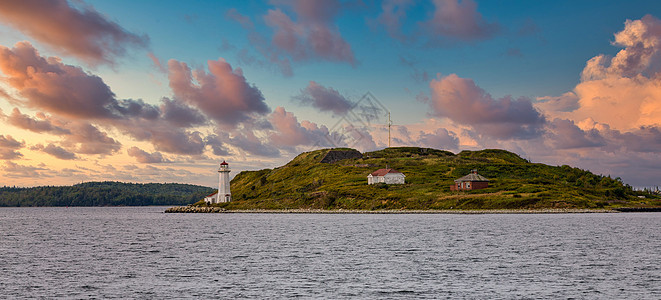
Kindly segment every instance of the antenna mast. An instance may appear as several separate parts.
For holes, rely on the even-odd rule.
[[[392,124],[390,116],[391,116],[391,114],[389,110],[388,113],[388,120],[387,124],[388,128],[388,147],[392,146],[391,145],[391,128]]]

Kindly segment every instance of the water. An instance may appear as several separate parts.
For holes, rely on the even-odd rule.
[[[0,208],[0,298],[287,298],[292,297],[334,299],[350,298],[409,299],[469,298],[476,299],[547,298],[616,299],[661,299],[661,213],[515,215],[376,215],[260,214],[163,214],[164,207],[127,207],[123,208]]]

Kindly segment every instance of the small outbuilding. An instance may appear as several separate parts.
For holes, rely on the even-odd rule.
[[[476,170],[472,170],[471,173],[458,179],[454,180],[455,184],[450,187],[452,191],[468,190],[472,190],[488,188],[489,180],[483,176],[478,174]]]
[[[206,203],[211,204],[216,202],[218,192],[217,191],[205,197],[204,200]]]
[[[393,169],[388,168],[386,169],[380,169],[371,173],[367,177],[368,185],[380,183],[391,184],[405,184],[405,178],[406,176],[402,173]]]

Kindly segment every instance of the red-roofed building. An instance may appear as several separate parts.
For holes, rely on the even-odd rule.
[[[405,184],[405,176],[404,174],[393,169],[388,168],[386,169],[380,169],[371,173],[367,177],[368,185],[380,183],[391,184]]]
[[[471,173],[456,180],[454,180],[455,184],[450,187],[452,191],[469,190],[483,189],[488,187],[489,180],[483,176],[478,174],[476,170],[472,170]]]

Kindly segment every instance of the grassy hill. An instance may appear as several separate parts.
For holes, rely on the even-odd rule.
[[[619,178],[611,178],[568,166],[552,166],[536,163],[531,163],[515,154],[504,150],[489,149],[480,151],[463,151],[457,154],[441,150],[412,147],[398,147],[364,153],[362,158],[350,158],[328,163],[320,163],[329,151],[338,151],[347,149],[324,149],[301,154],[285,165],[274,169],[240,172],[231,182],[233,201],[229,203],[215,204],[228,209],[285,209],[300,208],[323,209],[361,209],[366,210],[389,209],[513,209],[650,207],[661,206],[660,196],[632,190],[630,186],[623,184]],[[375,170],[387,166],[406,174],[406,185],[367,185],[366,176]],[[469,173],[473,169],[477,169],[480,174],[490,179],[490,188],[472,191],[449,191],[454,180]],[[206,205],[201,201],[196,205]]]
[[[149,183],[145,184],[112,182],[89,182],[68,186],[46,186],[26,188],[0,187],[0,206],[135,206],[158,205],[184,205],[192,203],[214,191],[208,187],[185,184],[167,183]]]

